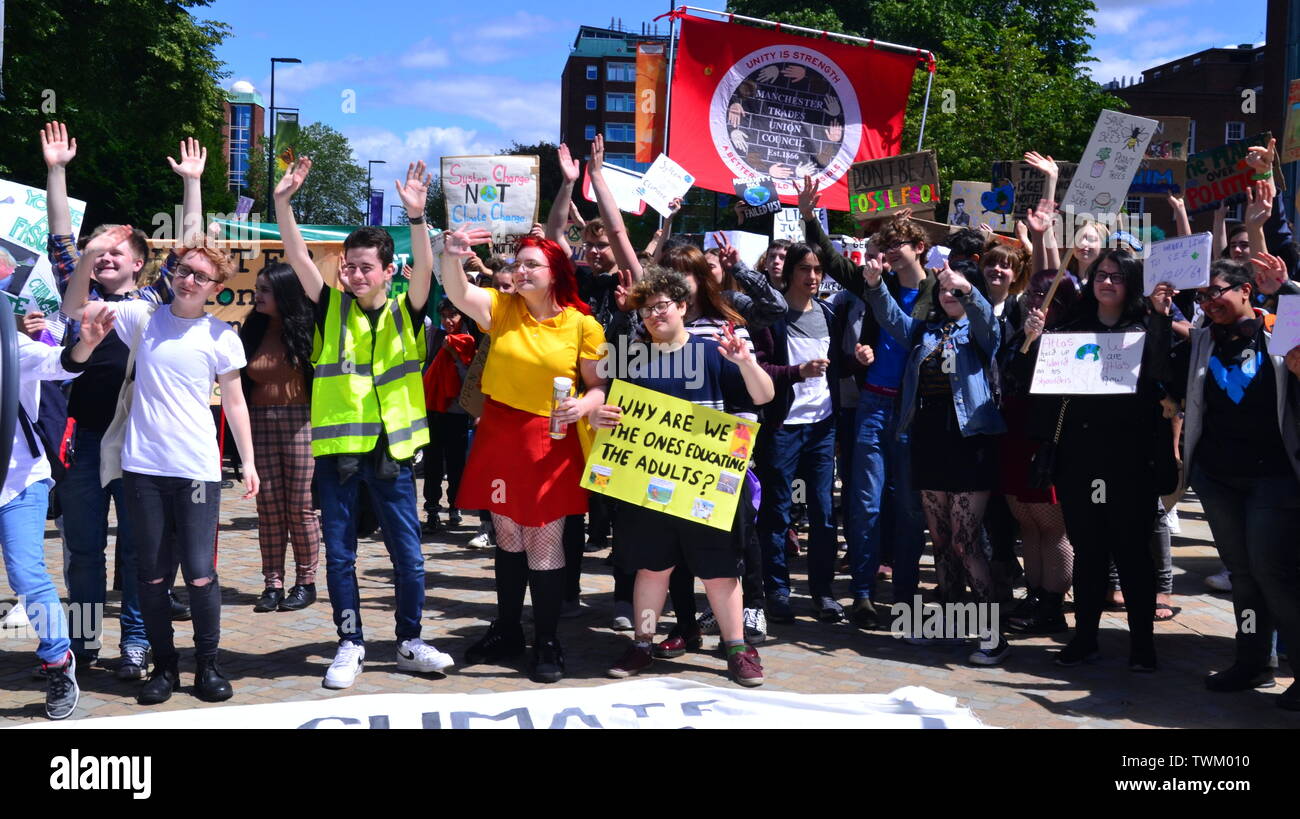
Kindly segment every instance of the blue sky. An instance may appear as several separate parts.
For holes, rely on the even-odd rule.
[[[394,0],[366,4],[296,0],[219,0],[196,15],[229,23],[233,34],[217,52],[232,74],[226,84],[245,79],[267,98],[270,86],[269,59],[273,56],[299,57],[304,64],[276,68],[276,105],[299,108],[304,122],[323,121],[350,137],[359,161],[386,159],[394,175],[398,164],[422,157],[436,168],[439,156],[493,152],[515,141],[526,143],[558,139],[561,71],[580,23],[608,26],[611,16],[621,17],[624,27],[635,30],[669,8],[667,0],[628,0],[599,4],[569,0],[550,0],[544,3],[497,0],[487,13],[474,13],[475,4]],[[1100,81],[1140,74],[1141,70],[1204,48],[1263,41],[1267,0],[1097,0],[1094,28],[1092,75]],[[356,113],[343,112],[343,94],[355,91]]]

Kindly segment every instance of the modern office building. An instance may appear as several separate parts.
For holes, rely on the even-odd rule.
[[[224,149],[228,172],[228,187],[238,195],[247,195],[249,166],[256,156],[254,151],[263,134],[265,109],[262,98],[249,83],[242,81],[233,84],[224,101]]]
[[[659,27],[642,24],[637,31],[624,30],[620,21],[612,20],[610,28],[581,25],[562,74],[561,140],[571,148],[575,156],[587,156],[589,143],[599,131],[605,135],[607,162],[643,172],[650,164],[635,162],[636,48],[639,42],[667,42],[668,37]]]

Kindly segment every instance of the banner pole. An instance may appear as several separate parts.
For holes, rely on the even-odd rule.
[[[932,83],[934,75],[934,71],[927,71],[927,84],[921,122],[918,137],[917,148],[917,152],[921,152],[924,134],[927,118],[929,101],[930,101]]]
[[[667,88],[664,109],[664,129],[663,150],[664,154],[669,154],[670,119],[675,58],[675,28],[676,16],[672,15],[673,8],[670,0],[669,7],[669,39]],[[660,213],[657,226],[662,229],[664,225],[664,217]]]

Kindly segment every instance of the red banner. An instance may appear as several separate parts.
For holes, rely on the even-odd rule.
[[[663,105],[666,92],[666,46],[662,43],[640,43],[637,47],[636,70],[636,162],[652,163],[663,150],[664,119],[658,112]]]
[[[822,184],[822,206],[848,211],[847,172],[854,162],[893,156],[899,152],[906,105],[919,56],[687,16],[683,18],[672,84],[669,155],[696,177],[696,185],[716,192],[733,193],[735,178],[772,177],[783,202],[796,205],[795,179],[809,173]]]

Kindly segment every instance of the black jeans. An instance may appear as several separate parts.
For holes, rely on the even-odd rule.
[[[1236,651],[1237,664],[1259,670],[1269,665],[1273,630],[1279,631],[1288,649],[1292,668],[1300,673],[1300,484],[1294,476],[1238,478],[1211,474],[1198,466],[1192,467],[1190,481],[1202,503],[1216,546],[1231,578],[1233,603],[1237,622]]]
[[[168,591],[178,565],[186,582],[191,610],[196,658],[216,657],[220,635],[220,592],[215,565],[215,542],[220,504],[220,483],[128,472],[123,473],[124,490],[132,518],[137,553],[140,606],[147,637],[159,665],[173,663],[177,657]]]
[[[426,447],[423,467],[424,471],[424,510],[429,515],[435,515],[442,501],[442,481],[445,475],[448,485],[448,507],[452,510],[456,509],[455,501],[464,469],[469,445],[469,415],[458,413],[445,413],[429,412],[428,417],[431,443]]]

